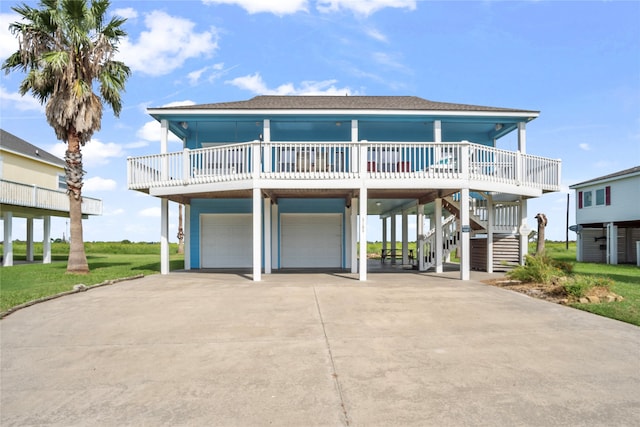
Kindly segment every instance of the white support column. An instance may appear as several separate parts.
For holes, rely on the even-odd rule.
[[[279,236],[278,231],[278,227],[279,209],[277,203],[273,203],[270,208],[271,210],[271,267],[278,269],[280,268],[278,256]]]
[[[425,233],[424,228],[424,204],[418,204],[416,222],[417,222],[416,233],[416,251],[415,255],[418,262],[418,271],[422,271],[424,266],[423,243],[422,237]]]
[[[33,232],[33,228],[34,222],[33,218],[27,218],[26,230],[27,234],[26,243],[26,261],[30,262],[34,262],[34,251]]]
[[[263,119],[263,144],[264,142],[263,151],[263,166],[265,171],[269,173],[272,169],[271,156],[271,151],[269,148],[271,145],[270,120],[271,119]]]
[[[169,227],[169,203],[168,199],[162,198],[161,201],[161,269],[161,274],[168,275],[170,270],[169,255],[169,243],[168,239]]]
[[[606,228],[607,232],[606,236],[607,250],[606,256],[607,264],[611,264],[614,265],[618,264],[618,227],[613,224],[615,223],[607,223]]]
[[[356,198],[352,198],[351,205],[349,209],[350,215],[350,224],[349,229],[350,237],[349,241],[350,247],[350,257],[351,273],[358,273],[358,261],[357,263],[358,256],[357,252],[358,230],[358,211],[357,207],[360,200]]]
[[[360,231],[359,266],[359,281],[367,281],[367,200],[368,196],[367,189],[364,185],[360,190],[359,201]]]
[[[264,216],[264,274],[271,274],[271,237],[271,233],[272,229],[271,224],[271,199],[267,197],[264,200],[264,210],[263,208]]]
[[[524,266],[525,257],[528,253],[528,235],[530,230],[528,226],[527,219],[527,199],[520,197],[520,207],[519,211],[520,215],[520,225],[519,229],[520,237],[520,264]]]
[[[486,269],[488,273],[493,273],[493,240],[494,216],[495,214],[493,200],[491,196],[485,195],[487,199],[487,243],[486,241],[487,248]]]
[[[443,256],[443,231],[442,208],[442,198],[436,198],[435,201],[434,211],[435,227],[435,247],[436,248],[431,248],[432,252],[435,249],[435,273],[442,273],[444,261]]]
[[[169,200],[163,198],[161,201],[161,228],[160,232],[161,236],[161,274],[169,274],[170,267],[169,260],[169,243],[168,239],[169,223]],[[165,119],[161,119],[161,145],[160,150],[161,154],[166,154],[168,151],[168,142],[169,122]],[[168,158],[164,158],[161,167],[161,174],[162,180],[167,180],[169,174],[168,167],[169,169]]]
[[[382,220],[382,250],[385,251],[387,247],[387,217],[383,217]],[[385,255],[389,255],[388,253]]]
[[[395,213],[392,213],[390,217],[391,225],[390,249],[391,264],[395,264],[396,262],[396,242],[397,244],[396,238],[397,230],[396,226],[397,220]]]
[[[11,211],[5,211],[3,215],[4,231],[3,254],[3,266],[7,267],[13,265],[12,228],[13,215]]]
[[[470,200],[468,188],[462,188],[460,194],[460,223],[461,227],[460,234],[461,255],[460,264],[460,280],[470,280],[470,233],[471,229],[470,224],[469,206]]]
[[[402,264],[406,266],[409,262],[408,251],[408,214],[407,210],[403,210],[402,213],[402,246],[401,244],[402,250]]]
[[[43,219],[43,264],[50,264],[51,262],[51,216],[44,216]]]
[[[524,122],[519,122],[518,125],[518,151],[522,153],[526,153],[526,123]]]
[[[190,205],[185,203],[184,208],[184,270],[191,270],[191,224]]]
[[[442,142],[442,136],[441,121],[439,120],[434,120],[434,124],[433,128],[434,134],[433,136],[436,143]]]
[[[253,281],[261,281],[262,259],[261,260],[262,246],[262,215],[261,194],[261,190],[258,188],[253,188],[252,220],[253,238]]]

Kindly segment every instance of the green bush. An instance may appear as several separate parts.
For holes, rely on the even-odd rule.
[[[604,289],[610,290],[614,283],[612,279],[606,277],[594,276],[577,275],[573,277],[564,286],[565,291],[571,296],[578,298],[584,297],[592,288],[597,287],[606,288]]]
[[[564,268],[569,268],[563,264],[561,269],[557,264],[558,263],[545,255],[540,255],[534,256],[530,255],[526,255],[525,260],[525,265],[519,266],[507,273],[507,277],[511,279],[518,280],[522,282],[531,282],[547,284],[551,283],[555,278],[567,275]]]

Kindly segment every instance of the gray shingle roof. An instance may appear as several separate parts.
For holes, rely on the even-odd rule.
[[[170,110],[276,110],[280,109],[303,110],[328,110],[335,109],[371,110],[446,111],[532,113],[537,115],[539,111],[449,103],[432,101],[413,96],[282,96],[262,95],[243,101],[216,103],[174,107],[158,108],[157,110],[165,109]]]
[[[65,162],[61,159],[46,151],[0,128],[0,146],[5,150],[21,154],[31,158],[50,163],[63,167],[65,166]]]
[[[596,178],[591,179],[586,181],[571,185],[569,188],[575,188],[602,181],[634,174],[640,173],[640,166],[636,166],[631,168],[616,172],[603,176]]]

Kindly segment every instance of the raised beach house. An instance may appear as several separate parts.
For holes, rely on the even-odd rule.
[[[63,160],[28,142],[10,133],[0,129],[0,215],[2,216],[4,229],[3,252],[3,266],[13,266],[13,217],[26,218],[26,240],[27,248],[26,261],[34,261],[34,219],[43,219],[43,263],[51,263],[50,233],[51,229],[51,217],[69,217],[69,199],[66,191],[65,164]],[[83,196],[82,209],[83,217],[102,214],[102,200]]]
[[[367,279],[367,216],[376,215],[382,221],[384,256],[421,271],[432,268],[441,273],[448,253],[457,248],[460,258],[460,279],[467,280],[471,267],[490,271],[522,262],[527,249],[527,199],[560,189],[561,161],[527,153],[526,124],[540,115],[536,111],[436,102],[412,96],[260,96],[244,101],[149,109],[149,114],[161,123],[160,153],[128,158],[128,187],[161,199],[161,273],[168,274],[168,201],[185,204],[185,269],[250,268],[255,281],[277,269],[329,269],[357,273],[360,280]],[[517,151],[500,148],[500,139],[514,131],[517,136]],[[169,153],[169,132],[182,140],[181,150]],[[416,218],[416,236],[408,236],[407,217]],[[401,242],[396,246],[396,217],[401,217]],[[417,241],[416,253],[407,249],[409,240]]]

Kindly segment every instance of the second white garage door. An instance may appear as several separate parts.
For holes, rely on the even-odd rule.
[[[201,214],[201,268],[247,268],[252,266],[252,214]]]
[[[281,214],[281,268],[340,268],[342,264],[342,214]]]

